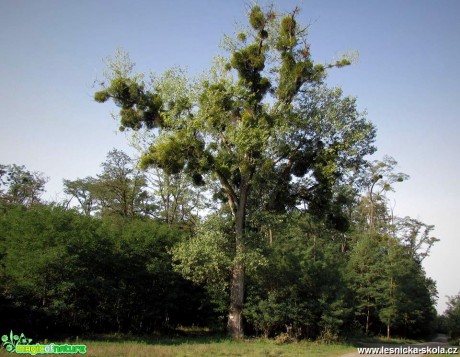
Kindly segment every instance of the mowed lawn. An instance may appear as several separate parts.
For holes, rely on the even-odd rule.
[[[357,351],[354,346],[338,344],[330,345],[304,341],[290,343],[278,344],[271,340],[258,339],[241,341],[234,341],[229,339],[203,338],[177,339],[173,338],[171,339],[162,339],[157,342],[144,342],[122,341],[117,342],[91,341],[67,342],[69,344],[87,344],[87,356],[156,356],[160,357],[175,356],[287,356],[339,356],[347,353]],[[6,352],[5,348],[0,348],[0,356],[11,356],[16,355]],[[64,342],[53,342],[56,344]]]

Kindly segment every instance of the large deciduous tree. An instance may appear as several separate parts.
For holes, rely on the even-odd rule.
[[[109,82],[95,93],[95,101],[102,102],[112,99],[120,109],[121,129],[150,130],[154,133],[150,148],[143,154],[141,162],[142,167],[156,166],[171,174],[183,172],[191,177],[196,185],[209,185],[228,207],[232,218],[231,240],[232,256],[230,283],[230,304],[228,318],[228,331],[234,338],[243,336],[242,319],[248,239],[246,222],[255,211],[256,203],[268,209],[282,210],[295,207],[302,203],[314,214],[327,216],[332,220],[337,218],[329,208],[336,197],[334,188],[360,170],[364,156],[374,151],[372,144],[375,133],[373,126],[358,112],[354,98],[344,98],[340,90],[330,90],[321,85],[328,68],[349,65],[349,60],[343,59],[327,65],[313,63],[306,39],[306,30],[297,24],[298,10],[283,16],[255,5],[249,12],[250,27],[234,39],[226,38],[226,47],[230,53],[228,58],[220,58],[207,74],[196,80],[188,80],[181,70],[171,70],[147,83],[141,75],[132,74],[132,64],[128,62],[110,64]]]

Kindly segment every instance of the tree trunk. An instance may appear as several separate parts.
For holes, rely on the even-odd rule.
[[[367,306],[367,312],[366,321],[365,332],[367,336],[369,331],[370,315],[370,308],[371,307]]]
[[[241,183],[240,196],[237,209],[235,213],[235,247],[236,251],[234,265],[233,263],[230,291],[230,306],[228,318],[228,331],[231,337],[236,339],[240,339],[244,336],[242,318],[244,299],[244,281],[245,277],[244,262],[241,255],[244,253],[244,244],[243,240],[247,198],[249,187],[247,184]]]
[[[244,336],[243,329],[242,318],[244,295],[244,269],[243,262],[239,261],[240,262],[235,263],[233,268],[232,275],[231,287],[230,296],[230,308],[228,318],[228,331],[231,337],[236,339],[240,339]]]

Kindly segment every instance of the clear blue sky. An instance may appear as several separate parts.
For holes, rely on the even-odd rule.
[[[184,0],[154,1],[72,0],[64,1],[0,0],[0,164],[24,164],[28,169],[41,171],[51,178],[47,186],[47,199],[62,199],[62,178],[73,179],[98,173],[108,151],[114,147],[129,151],[125,135],[116,133],[117,125],[110,117],[111,106],[94,103],[92,99],[94,79],[100,78],[104,67],[103,60],[119,47],[128,51],[140,71],[153,71],[159,73],[173,65],[187,66],[191,72],[203,71],[209,66],[212,56],[220,52],[218,45],[224,33],[233,34],[235,21],[244,23],[245,11],[253,1],[194,1]],[[459,294],[458,264],[460,245],[457,232],[460,191],[460,120],[460,20],[460,1],[454,0],[347,0],[306,0],[302,1],[279,1],[278,9],[291,10],[298,4],[303,10],[300,17],[304,23],[311,23],[310,38],[312,53],[316,61],[327,62],[346,50],[357,50],[360,54],[359,62],[350,67],[331,71],[328,83],[342,86],[346,94],[357,96],[359,105],[378,128],[377,159],[389,154],[399,161],[399,170],[411,175],[411,179],[399,185],[394,196],[396,214],[420,219],[426,223],[436,225],[435,235],[441,239],[424,263],[428,275],[437,280],[439,293],[438,311],[445,310],[445,295]]]

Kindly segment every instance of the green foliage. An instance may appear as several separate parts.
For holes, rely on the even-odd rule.
[[[396,221],[398,237],[399,239],[413,259],[420,263],[428,256],[432,246],[440,240],[430,235],[434,228],[434,225],[428,225],[418,220],[408,217],[404,217]]]
[[[175,269],[185,277],[199,284],[205,283],[210,286],[213,285],[219,286],[224,292],[227,287],[228,277],[231,271],[231,264],[234,258],[231,245],[227,236],[227,234],[218,217],[214,217],[206,222],[203,226],[197,228],[195,236],[178,244],[172,249],[173,259],[175,263]]]
[[[246,323],[246,332],[274,336],[279,343],[301,338],[315,338],[326,343],[338,341],[349,330],[360,329],[369,334],[387,333],[407,337],[429,336],[433,331],[434,305],[437,295],[435,283],[425,276],[421,263],[437,239],[430,236],[433,226],[408,218],[388,220],[385,198],[379,201],[380,208],[373,211],[375,226],[371,226],[363,206],[370,197],[376,202],[375,190],[388,190],[405,175],[392,173],[394,165],[374,164],[360,180],[368,185],[360,202],[348,180],[356,178],[347,174],[346,167],[360,169],[359,161],[347,161],[341,150],[359,149],[339,135],[342,125],[348,125],[352,136],[364,134],[358,132],[362,126],[369,128],[364,120],[352,123],[337,118],[327,110],[318,111],[313,104],[302,109],[314,118],[307,124],[317,129],[293,134],[276,148],[292,152],[285,146],[297,140],[315,140],[314,133],[321,137],[320,154],[314,162],[312,172],[322,186],[320,195],[330,201],[321,208],[322,215],[311,208],[323,203],[309,198],[309,210],[301,210],[293,200],[288,212],[272,209],[273,194],[281,185],[280,177],[269,177],[276,163],[267,157],[255,175],[248,203],[242,249],[236,249],[234,218],[230,207],[222,206],[199,224],[183,226],[187,231],[176,229],[173,222],[182,222],[175,215],[190,193],[183,175],[163,175],[159,170],[156,182],[135,170],[128,155],[116,150],[110,152],[99,177],[65,181],[66,192],[79,201],[83,215],[58,205],[5,205],[0,213],[0,312],[5,322],[15,329],[24,321],[40,333],[147,332],[176,327],[180,324],[223,326],[224,315],[230,303],[231,278],[235,266],[244,266],[246,290],[243,317]],[[155,184],[165,210],[167,226],[142,216],[140,200],[146,180]],[[214,164],[235,186],[243,179],[234,159],[217,155]],[[308,169],[308,157],[315,153],[297,151],[291,159],[300,178]],[[348,108],[353,108],[353,101],[341,98],[341,92],[323,90],[314,93],[327,101],[334,100]],[[451,298],[446,320],[453,336],[457,336],[456,298]],[[288,188],[285,192],[290,195],[302,186]],[[345,215],[349,216],[344,225],[341,220]],[[185,207],[184,216],[190,213]],[[5,175],[4,165],[0,171]]]
[[[81,211],[85,214],[89,215],[98,208],[96,207],[97,201],[97,195],[95,191],[94,187],[97,181],[96,178],[88,177],[84,179],[77,179],[73,181],[63,179],[64,193],[70,196],[69,203],[74,198],[79,202]]]
[[[384,230],[390,226],[385,223],[388,221],[388,203],[387,192],[394,191],[393,184],[405,181],[410,177],[402,172],[396,173],[395,170],[397,165],[397,161],[391,157],[386,156],[380,161],[376,160],[363,166],[364,172],[361,184],[367,192],[361,201],[361,212],[363,217],[367,222],[372,230]]]
[[[314,338],[322,336],[325,340],[337,338],[349,318],[351,311],[349,304],[348,291],[343,278],[343,257],[337,254],[337,243],[328,239],[330,231],[314,218],[297,215],[292,215],[289,219],[272,226],[272,242],[267,249],[268,265],[249,275],[250,283],[246,304],[245,317],[250,325],[257,331],[263,333],[266,337],[285,333],[292,338]]]
[[[394,332],[401,336],[429,336],[435,316],[434,306],[437,293],[433,282],[425,277],[425,273],[419,264],[411,255],[405,254],[403,245],[393,237],[373,234],[357,237],[356,246],[352,251],[348,265],[348,283],[355,293],[356,318],[364,328],[366,333],[377,332],[384,325],[390,334]]]
[[[0,298],[10,309],[3,311],[2,320],[13,327],[19,322],[25,323],[40,334],[119,331],[146,332],[180,324],[199,324],[212,321],[212,310],[202,289],[186,281],[173,271],[168,250],[183,238],[182,232],[169,226],[152,221],[117,219],[111,217],[101,220],[59,207],[37,205],[28,210],[21,207],[10,208],[0,215],[0,247],[1,281]],[[197,314],[199,307],[207,308],[209,312]]]
[[[141,217],[151,215],[154,208],[149,195],[146,189],[147,184],[145,175],[137,169],[134,162],[128,155],[121,151],[114,149],[108,153],[106,162],[102,163],[103,172],[95,178],[89,177],[72,181],[68,180],[64,180],[64,192],[70,196],[69,203],[75,198],[80,205],[80,210],[86,214],[111,215],[126,217]]]
[[[155,147],[151,147],[150,151],[146,154],[144,154],[141,160],[141,167],[156,166],[162,169],[168,174],[177,174],[183,170],[185,165],[184,148],[181,143],[175,136],[163,137],[162,142]]]
[[[152,203],[155,208],[152,212],[153,217],[169,224],[179,224],[191,230],[199,219],[196,213],[200,210],[207,206],[207,199],[202,195],[200,190],[195,188],[184,174],[171,175],[166,173],[160,169],[154,169],[145,172],[146,180],[149,184],[149,191],[151,194]]]
[[[249,300],[245,315],[246,319],[253,324],[254,328],[258,331],[262,331],[266,338],[270,337],[277,330],[281,330],[290,319],[289,312],[290,302],[279,295],[278,297],[276,292],[268,292],[267,298],[258,300],[257,302]]]
[[[100,103],[106,102],[109,98],[110,100],[110,96],[107,90],[102,90],[95,93],[94,96],[95,101],[99,102]]]
[[[113,79],[108,87],[96,92],[94,96],[95,101],[102,103],[112,99],[117,106],[121,107],[120,112],[120,119],[121,123],[120,130],[127,128],[139,130],[144,124],[148,129],[161,125],[161,114],[160,109],[162,105],[161,99],[158,95],[145,90],[144,85],[128,78],[122,77],[118,77]]]
[[[0,165],[0,203],[9,204],[21,204],[29,207],[32,205],[40,202],[40,198],[45,190],[44,186],[48,180],[41,172],[31,172],[23,166],[14,165]]]
[[[449,329],[450,334],[453,339],[460,339],[460,294],[449,297],[446,310],[444,314],[447,319],[447,325]]]
[[[255,30],[259,30],[263,28],[265,25],[265,21],[266,23],[265,17],[260,7],[256,5],[251,9],[249,17],[249,21],[251,25]]]
[[[374,237],[370,236],[364,236],[356,242],[348,263],[350,286],[355,292],[354,296],[356,303],[356,313],[361,325],[365,327],[365,332],[368,333],[377,310],[377,305],[381,295],[378,284],[384,277],[384,268],[382,265],[382,252]]]
[[[1,247],[4,255],[2,259],[6,281],[4,293],[6,297],[12,297],[15,305],[26,317],[30,325],[38,327],[42,323],[51,329],[61,327],[57,316],[67,316],[68,322],[85,315],[85,309],[77,316],[78,308],[72,298],[80,285],[85,276],[79,274],[81,267],[82,260],[89,259],[93,267],[98,267],[99,255],[108,249],[108,243],[97,239],[98,224],[71,211],[65,211],[58,207],[35,206],[28,211],[19,206],[8,210],[1,217]],[[83,254],[76,249],[79,245],[86,250]],[[49,326],[51,320],[55,326]]]

